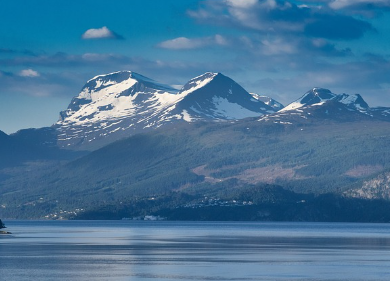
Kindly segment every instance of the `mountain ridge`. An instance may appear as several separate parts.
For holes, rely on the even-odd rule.
[[[0,150],[4,151],[0,164],[1,210],[11,214],[32,208],[37,212],[54,214],[54,210],[69,210],[92,207],[97,201],[112,204],[126,198],[151,197],[169,192],[183,192],[191,194],[214,196],[219,192],[229,194],[249,185],[266,184],[278,185],[292,192],[320,194],[330,192],[352,197],[362,194],[367,197],[388,199],[388,179],[379,185],[369,181],[373,176],[389,169],[390,147],[387,140],[390,136],[390,108],[382,107],[370,108],[360,95],[336,94],[326,89],[314,88],[283,109],[275,111],[282,106],[272,99],[248,92],[230,78],[218,73],[209,72],[192,79],[179,90],[174,89],[133,72],[115,72],[108,75],[99,75],[87,81],[79,95],[75,97],[56,125],[46,128],[21,130],[14,134],[8,135],[0,131]],[[369,182],[362,187],[358,183],[363,180]],[[89,152],[79,150],[88,148]]]
[[[310,90],[301,97],[284,107],[278,102],[266,96],[248,92],[232,79],[220,73],[207,72],[191,79],[179,90],[131,71],[118,71],[113,73],[98,75],[88,80],[78,95],[73,98],[66,110],[60,112],[60,120],[50,128],[33,129],[25,129],[11,135],[16,139],[24,135],[36,141],[42,142],[49,146],[55,145],[62,149],[79,150],[95,150],[120,139],[133,135],[150,131],[163,126],[169,129],[179,122],[218,121],[232,121],[250,117],[257,118],[260,122],[277,123],[284,125],[289,125],[295,122],[302,122],[306,123],[315,122],[325,119],[336,119],[340,121],[359,120],[370,118],[386,121],[390,121],[390,108],[384,107],[378,107],[370,108],[361,95],[334,94],[330,90],[316,87]]]
[[[279,111],[281,112],[298,109],[305,106],[319,106],[329,101],[335,101],[344,104],[352,109],[357,110],[365,114],[369,108],[368,104],[364,101],[361,95],[357,94],[351,95],[343,93],[344,94],[333,94],[330,90],[322,88],[314,88],[309,91],[305,93],[302,97],[291,103]]]
[[[61,112],[60,120],[54,125],[59,132],[59,145],[64,148],[82,146],[87,148],[90,143],[108,143],[102,139],[111,138],[111,141],[134,134],[178,122],[192,122],[201,120],[216,121],[238,119],[257,116],[275,112],[273,108],[256,99],[233,80],[219,73],[208,72],[192,79],[183,86],[179,91],[141,75],[130,71],[124,71],[96,76],[88,81],[79,94],[71,102],[67,110]]]

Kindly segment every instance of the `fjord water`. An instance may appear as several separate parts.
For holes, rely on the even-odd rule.
[[[250,222],[246,223],[206,222],[157,222],[135,221],[5,221],[12,235],[0,235],[0,279],[17,281],[32,280],[99,280],[277,280],[390,280],[390,224],[300,223],[278,223]]]

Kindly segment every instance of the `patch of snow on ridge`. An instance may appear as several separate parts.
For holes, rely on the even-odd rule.
[[[216,75],[218,75],[218,73],[206,73],[206,74],[196,77],[192,79],[185,85],[190,86],[192,86],[189,88],[184,90],[184,86],[180,91],[179,94],[182,95],[187,95],[190,93],[194,92],[194,91],[203,87],[213,80]],[[208,77],[204,79],[199,79],[204,76],[208,76]]]
[[[388,109],[386,109],[382,110],[382,115],[386,116],[389,115],[390,115],[390,108]]]
[[[280,103],[277,101],[273,99],[268,96],[263,95],[259,95],[255,93],[250,93],[251,97],[252,95],[253,100],[260,101],[269,106],[272,108],[277,111],[283,108],[284,106]]]
[[[326,101],[323,101],[318,103],[312,104],[310,105],[312,106],[320,106],[324,104],[325,104]],[[301,110],[296,110],[299,112],[304,112]]]
[[[352,104],[356,102],[358,98],[357,95],[348,95],[344,94],[340,100],[340,102],[347,105]]]
[[[340,100],[338,101],[348,106],[352,106],[361,112],[365,113],[367,110],[368,105],[364,102],[360,95],[355,94],[351,95],[346,94],[342,94]],[[363,107],[362,105],[361,103],[363,103]]]
[[[106,82],[105,82],[101,80],[96,80],[96,84],[95,88],[98,88],[111,85],[118,83],[116,81],[112,81],[110,80]]]
[[[173,94],[169,92],[167,92],[159,93],[159,92],[155,94],[157,98],[161,107],[159,108],[161,109],[166,108],[164,107],[170,106],[183,99],[184,97],[184,95]]]
[[[182,113],[182,117],[184,121],[191,122],[193,121],[193,119],[190,114],[189,114],[187,110],[183,110]]]
[[[137,80],[133,79],[134,78],[130,78],[118,83],[109,81],[105,83],[102,82],[104,81],[98,80],[96,81],[97,85],[95,88],[89,89],[91,88],[86,88],[79,94],[78,98],[82,98],[90,100],[95,101],[99,99],[108,94],[119,94],[127,90],[133,86],[137,83]],[[105,86],[104,88],[100,88],[101,86]],[[100,90],[95,90],[98,89]]]
[[[111,73],[98,75],[88,80],[87,83],[88,83],[99,78],[105,77],[120,73],[124,73],[124,72],[132,74],[131,73],[133,72],[129,71],[115,71],[117,72],[113,72]]]
[[[300,108],[304,106],[304,104],[303,104],[299,101],[291,103],[290,104],[280,110],[279,112],[282,112],[296,109]]]
[[[250,117],[257,117],[263,115],[260,113],[251,111],[235,103],[231,103],[226,99],[221,97],[213,96],[212,100],[216,108],[214,111],[215,115],[218,116],[224,117],[228,119],[240,119]]]
[[[63,123],[75,123],[79,125],[89,123],[93,123],[118,117],[123,117],[129,115],[133,113],[135,109],[135,105],[133,103],[133,99],[137,96],[124,96],[116,98],[106,94],[106,95],[90,103],[83,106],[77,111],[73,114],[65,119]],[[103,111],[98,109],[107,105],[108,104],[112,105],[112,109]],[[85,116],[92,116],[89,118],[85,118]]]
[[[104,95],[100,98],[85,105],[61,122],[63,125],[70,124],[81,125],[109,120],[120,119],[132,116],[148,116],[151,118],[164,111],[167,113],[173,109],[172,105],[176,103],[185,96],[178,95],[167,92],[156,91],[148,93],[139,92],[133,95],[125,96],[119,96],[108,93]],[[106,108],[109,107],[108,111],[101,108]],[[84,117],[89,116],[88,119]]]

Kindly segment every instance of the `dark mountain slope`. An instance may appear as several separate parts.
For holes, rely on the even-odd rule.
[[[146,134],[141,134],[114,143],[66,165],[29,178],[16,178],[6,183],[7,192],[1,199],[11,210],[13,204],[35,202],[39,199],[43,202],[54,202],[62,208],[85,208],[98,202],[114,202],[139,196],[153,196],[173,190],[205,194],[211,194],[221,188],[226,192],[246,184],[269,183],[278,184],[295,191],[320,193],[343,190],[346,186],[370,175],[361,171],[359,167],[365,167],[373,173],[383,169],[390,168],[388,160],[390,156],[390,129],[389,122],[367,119],[356,122],[344,122],[328,120],[312,123],[286,124],[263,122],[253,119],[232,122],[183,124],[162,129]],[[226,183],[218,188],[216,183]]]
[[[52,128],[43,128],[39,129],[29,129],[21,130],[16,133],[10,135],[0,132],[0,168],[9,168],[22,165],[28,162],[40,161],[67,160],[71,160],[84,154],[83,152],[75,152],[62,150],[56,146],[56,131]]]

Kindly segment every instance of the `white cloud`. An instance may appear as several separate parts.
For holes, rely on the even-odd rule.
[[[261,41],[261,42],[263,46],[262,50],[264,55],[275,55],[288,54],[292,54],[297,53],[296,47],[294,46],[295,42],[290,42],[290,43],[285,41],[280,38],[273,40],[268,40],[266,39]]]
[[[38,77],[41,75],[38,72],[31,69],[25,69],[19,72],[19,76],[26,77]]]
[[[217,34],[217,35],[209,37],[197,38],[193,38],[181,37],[165,41],[162,42],[158,44],[158,47],[168,49],[178,50],[191,49],[197,49],[215,45],[225,46],[229,44],[227,39],[226,38],[222,36]]]
[[[256,0],[226,0],[226,1],[228,5],[240,8],[248,8],[252,7],[257,4],[258,1]]]
[[[218,34],[214,36],[214,38],[215,44],[223,46],[225,46],[229,45],[229,44],[228,40],[224,37]],[[212,39],[211,41],[213,41]]]
[[[295,32],[302,32],[306,23],[310,17],[306,7],[297,6],[287,1],[265,0],[228,0],[220,1],[206,0],[204,6],[197,10],[189,10],[188,15],[203,24],[207,23],[215,25],[219,25],[246,29],[269,33],[286,32],[286,33]],[[317,8],[313,8],[315,11],[320,10]]]
[[[103,27],[95,29],[88,29],[87,32],[86,30],[82,36],[83,39],[119,39],[122,37],[110,30],[105,26],[103,26]]]
[[[169,49],[193,49],[206,46],[204,40],[198,39],[191,39],[184,37],[180,37],[174,39],[161,42],[158,46],[162,48]]]
[[[328,5],[332,8],[337,10],[338,9],[349,8],[347,7],[354,6],[364,4],[369,4],[375,6],[384,6],[389,7],[390,5],[390,1],[388,0],[334,0]]]

